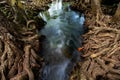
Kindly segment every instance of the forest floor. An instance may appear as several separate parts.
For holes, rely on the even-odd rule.
[[[74,69],[72,73],[71,80],[120,80],[120,21],[118,20],[113,21],[113,15],[110,14],[113,13],[108,11],[112,8],[107,8],[103,6],[102,7],[102,14],[98,13],[95,16],[94,12],[91,12],[91,9],[87,8],[87,10],[83,11],[85,13],[86,19],[85,26],[87,26],[89,30],[88,31],[87,33],[83,35],[84,41],[84,51],[83,49],[84,54],[81,56],[84,58],[83,61],[79,62]],[[76,8],[81,11],[81,10],[85,8],[80,7],[80,3],[78,8],[74,3],[73,7]],[[106,13],[105,9],[106,11],[107,9],[107,15]],[[111,9],[115,10],[114,8]]]
[[[0,16],[0,21],[5,21],[2,23],[0,22],[0,70],[0,74],[1,80],[9,79],[12,80],[18,80],[25,79],[25,80],[29,78],[29,80],[37,80],[38,78],[33,79],[35,78],[33,77],[42,77],[39,75],[33,75],[36,74],[37,71],[40,75],[41,72],[42,65],[44,65],[43,60],[39,55],[39,51],[41,48],[41,41],[43,38],[38,35],[38,31],[45,24],[41,24],[42,22],[36,17],[38,13],[38,11],[44,10],[49,7],[45,6],[49,2],[49,0],[42,3],[42,8],[40,8],[41,6],[37,3],[39,2],[33,3],[37,5],[30,7],[32,6],[27,6],[28,10],[26,10],[28,16],[30,17],[23,16],[27,14],[25,12],[18,8],[14,8],[13,10],[17,10],[19,11],[12,11],[10,6],[7,5],[9,4],[4,3],[0,3],[0,10],[4,13],[7,18],[8,19],[2,19],[4,18],[3,16],[1,20],[1,13]],[[88,28],[88,32],[83,35],[84,40],[83,47],[83,53],[82,58],[83,58],[81,62],[78,62],[71,73],[71,75],[70,80],[120,80],[120,21],[117,21],[113,20],[113,15],[109,14],[103,14],[105,13],[99,14],[100,13],[95,14],[88,8],[84,11],[84,6],[80,4],[73,4],[74,9],[81,11],[85,14],[86,21],[84,25]],[[22,13],[22,19],[23,21],[20,20],[21,18],[16,16]],[[14,14],[17,18],[12,17]],[[13,21],[17,19],[18,22]],[[10,24],[7,25],[8,21]],[[103,12],[106,10],[104,8]],[[33,11],[35,12],[33,14],[32,10]],[[14,24],[15,22],[17,25]],[[17,12],[17,15],[15,13]],[[34,17],[34,18],[31,17],[35,16]],[[10,25],[12,26],[7,26]]]

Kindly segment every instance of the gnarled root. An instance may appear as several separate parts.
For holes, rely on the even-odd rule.
[[[40,56],[38,56],[36,52],[40,52],[37,50],[39,50],[39,39],[38,35],[34,32],[31,31],[35,31],[34,30],[28,31],[31,33],[27,33],[26,36],[24,36],[24,33],[26,33],[26,31],[21,34],[17,30],[15,27],[17,27],[16,25],[14,28],[14,23],[9,22],[7,19],[6,20],[0,11],[0,44],[1,42],[0,47],[0,79],[3,80],[24,80],[28,79],[30,80],[34,80],[36,79],[35,76],[40,74],[39,71],[35,72],[34,70],[40,70],[40,67],[43,65],[40,63],[42,59]],[[33,42],[38,42],[38,43],[32,44],[30,43]],[[32,35],[32,37],[28,36],[30,35]],[[24,38],[26,37],[27,35],[27,38]],[[36,75],[33,74],[35,73]],[[21,38],[23,39],[20,39]]]

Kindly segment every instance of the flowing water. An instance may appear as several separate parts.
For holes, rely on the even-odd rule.
[[[53,1],[48,10],[48,11],[40,13],[39,15],[46,23],[45,27],[39,32],[46,37],[45,41],[43,43],[44,48],[43,57],[45,58],[45,62],[46,62],[45,66],[43,70],[43,80],[68,80],[68,72],[69,72],[68,68],[69,68],[71,63],[76,63],[74,62],[80,59],[80,52],[77,51],[77,47],[78,48],[82,46],[82,41],[80,37],[84,32],[84,28],[83,26],[85,19],[84,20],[84,15],[78,12],[73,11],[69,8],[69,4],[67,4],[63,5],[62,0],[55,0],[57,1]]]

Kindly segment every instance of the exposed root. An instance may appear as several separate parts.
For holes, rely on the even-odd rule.
[[[38,35],[34,35],[34,36],[22,39],[20,40],[25,41],[27,42],[28,40],[28,42],[34,39],[38,38]]]
[[[26,45],[28,46],[25,46],[24,50],[25,52],[25,56],[23,66],[24,64],[24,69],[27,73],[29,77],[29,80],[34,80],[34,75],[30,67],[30,50],[31,46],[30,45]]]
[[[119,80],[120,78],[120,53],[120,32],[119,23],[112,23],[113,16],[105,15],[98,12],[96,12],[96,15],[93,15],[93,12],[89,12],[92,10],[90,9],[85,12],[86,16],[86,21],[85,25],[87,25],[89,29],[89,32],[84,35],[84,54],[81,56],[84,57],[84,61],[80,62],[82,63],[78,65],[80,66],[73,72],[77,75],[71,80]],[[78,71],[82,73],[78,76],[77,73]],[[81,78],[78,77],[82,76],[81,77]],[[92,0],[94,1],[96,0]]]
[[[22,80],[27,79],[27,73],[26,72],[22,72],[18,74],[9,80]]]
[[[101,51],[97,53],[91,55],[90,57],[93,58],[103,55],[105,55],[105,54],[109,49],[110,51],[110,48],[106,48]]]
[[[0,47],[0,79],[3,80],[24,80],[28,79],[31,80],[35,80],[36,75],[33,74],[35,74],[39,75],[40,74],[39,71],[35,73],[34,69],[35,70],[40,70],[40,67],[42,67],[42,63],[39,62],[43,59],[37,54],[37,53],[39,49],[39,36],[38,36],[33,24],[32,26],[30,21],[28,25],[32,27],[30,30],[22,30],[22,33],[18,33],[20,32],[14,27],[14,23],[9,22],[5,17],[4,19],[4,15],[0,12],[0,44],[1,42]],[[33,42],[36,44],[31,44],[31,42]],[[28,31],[29,31],[29,33],[25,32]]]
[[[106,56],[109,57],[111,56],[118,51],[120,51],[120,47],[116,48],[109,54]]]

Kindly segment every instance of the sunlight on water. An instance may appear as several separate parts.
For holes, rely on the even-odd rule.
[[[66,9],[62,7],[64,7],[62,4],[62,0],[56,0],[55,2],[54,0],[50,6],[50,8],[49,8],[47,13],[46,14],[42,13],[39,13],[39,15],[43,20],[47,22],[47,21],[55,16],[62,15],[69,16],[69,13],[73,16],[71,17],[74,17],[74,20],[76,20],[80,21],[78,22],[83,25],[85,20],[84,15],[85,14],[81,14],[81,17],[80,14],[73,11],[68,7],[67,13],[68,12],[69,12],[67,15],[63,13],[66,11],[63,9]],[[68,5],[69,7],[69,4]],[[48,17],[49,17],[49,18],[48,19]],[[78,19],[79,19],[80,20],[78,20]]]
[[[62,10],[62,0],[55,0],[57,1],[53,1],[48,11],[50,15],[50,16],[54,16],[60,14]]]
[[[53,1],[48,10],[49,11],[44,12],[40,12],[39,15],[46,23],[45,27],[40,31],[40,34],[45,35],[46,39],[44,42],[44,48],[43,57],[44,57],[47,64],[45,66],[43,72],[43,80],[67,80],[66,75],[67,77],[66,70],[68,66],[71,62],[71,59],[64,55],[66,54],[73,55],[74,53],[75,58],[79,57],[78,51],[77,53],[77,49],[79,46],[80,48],[82,44],[79,39],[80,35],[82,35],[84,33],[84,29],[83,25],[85,20],[84,16],[85,15],[78,12],[72,11],[69,7],[69,3],[67,6],[63,6],[62,4],[62,0],[55,0],[57,1]],[[66,53],[64,52],[69,51]],[[71,50],[66,50],[69,49]],[[75,56],[76,54],[77,56]]]

